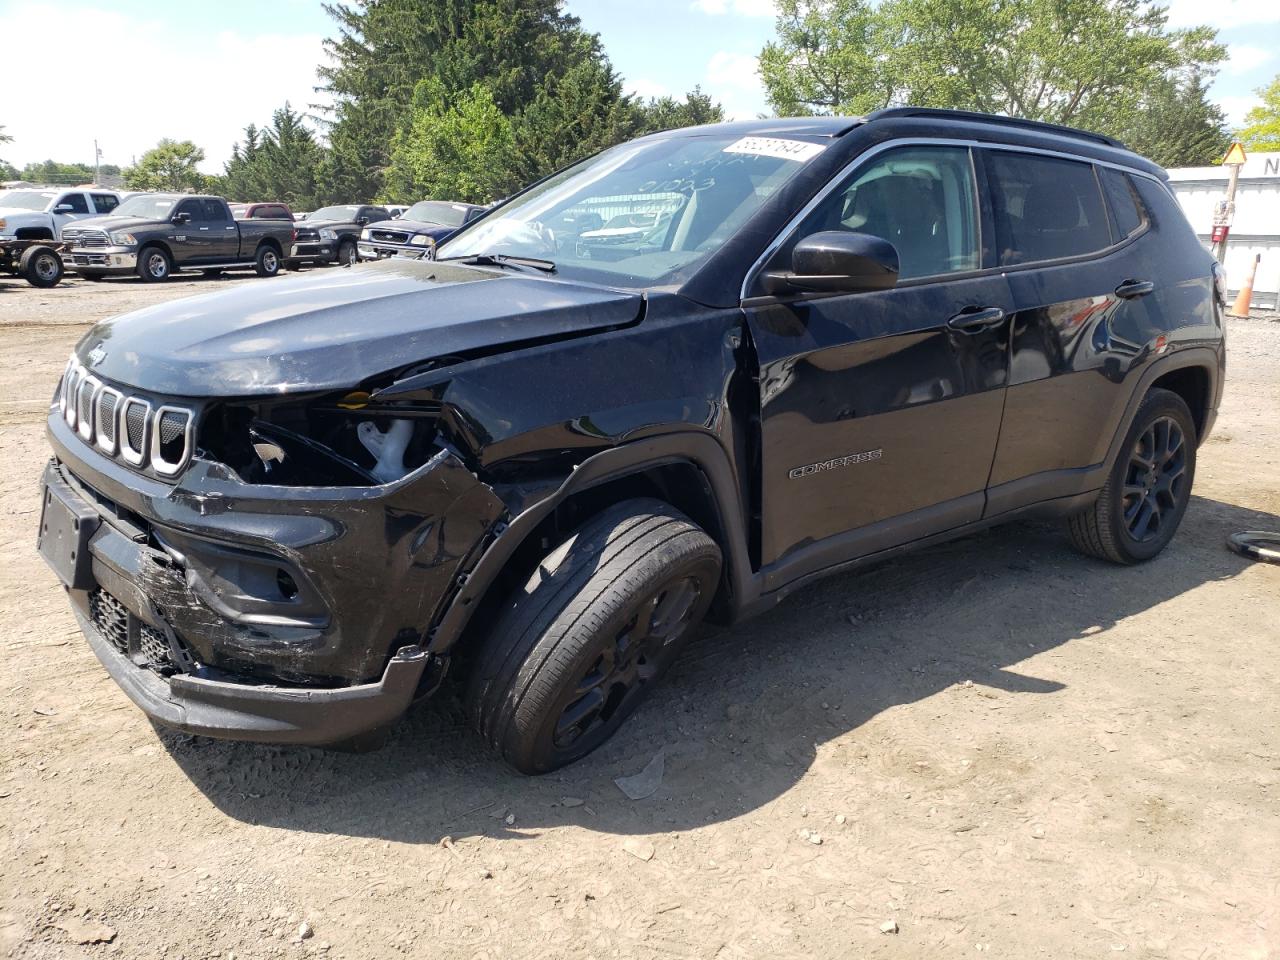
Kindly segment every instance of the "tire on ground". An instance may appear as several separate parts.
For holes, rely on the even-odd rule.
[[[144,282],[161,282],[169,279],[172,272],[172,262],[170,257],[162,248],[155,246],[149,246],[142,249],[138,254],[137,273]]]
[[[353,265],[358,262],[358,254],[356,245],[354,241],[348,239],[341,242],[338,248],[337,257],[337,263],[344,266]]]
[[[1195,470],[1198,438],[1193,417],[1185,401],[1175,392],[1153,387],[1143,399],[1119,449],[1098,499],[1092,504],[1067,518],[1067,532],[1074,546],[1083,553],[1120,564],[1134,564],[1153,558],[1170,542],[1188,506]],[[1150,426],[1163,418],[1172,419],[1182,432],[1185,452],[1185,465],[1174,506],[1162,517],[1157,534],[1150,540],[1140,541],[1130,532],[1126,518],[1125,488],[1130,477],[1132,459],[1140,439]]]
[[[64,272],[64,265],[57,251],[46,245],[34,245],[23,251],[20,261],[19,271],[30,285],[40,288],[50,288],[56,286],[62,279]]]
[[[655,685],[675,657],[691,629],[703,618],[720,581],[721,553],[714,541],[685,515],[659,500],[636,499],[622,502],[590,520],[543,560],[528,582],[508,600],[473,664],[466,696],[467,713],[478,732],[509,763],[524,774],[545,773],[578,759],[606,741]],[[635,667],[644,681],[596,687],[597,702],[604,702],[590,728],[582,727],[569,743],[557,742],[556,726],[582,698],[574,698],[591,677],[604,673],[606,656],[610,663]],[[655,637],[646,644],[643,638],[647,630]],[[649,629],[665,616],[660,629]]]
[[[277,276],[281,267],[281,260],[278,251],[268,243],[262,243],[258,248],[255,258],[255,271],[258,276],[263,277]]]

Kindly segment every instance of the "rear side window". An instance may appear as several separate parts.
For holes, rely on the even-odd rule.
[[[95,193],[91,195],[97,213],[104,214],[113,211],[120,202],[115,195]]]
[[[1051,260],[1080,255],[1106,248],[1112,242],[1102,197],[1092,164],[1088,163],[1006,151],[987,151],[986,160],[995,223],[996,243],[1001,266]]]
[[[214,223],[231,221],[227,209],[223,203],[213,199],[206,198],[200,201],[202,206],[203,220]]]
[[[872,159],[823,200],[796,232],[793,242],[821,231],[846,231],[870,234],[887,240],[895,246],[900,260],[900,280],[975,270],[980,267],[977,208],[972,164],[968,148],[923,146],[892,149]]]
[[[1117,229],[1117,239],[1123,239],[1135,233],[1145,224],[1146,218],[1128,176],[1115,169],[1101,168],[1100,174],[1104,188],[1108,198]]]

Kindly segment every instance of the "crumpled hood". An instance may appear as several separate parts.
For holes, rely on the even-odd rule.
[[[225,291],[160,304],[99,323],[76,346],[76,356],[94,375],[147,392],[184,397],[224,397],[349,388],[370,377],[411,363],[483,348],[605,329],[635,321],[641,312],[641,295],[527,275],[427,261],[393,259],[351,268],[331,269],[295,278],[262,280]]]

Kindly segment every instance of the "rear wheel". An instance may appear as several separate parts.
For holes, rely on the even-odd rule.
[[[1068,531],[1073,544],[1082,552],[1117,563],[1132,564],[1154,558],[1172,539],[1188,506],[1195,471],[1197,439],[1195,424],[1186,402],[1175,393],[1159,388],[1151,390],[1142,402],[1097,502],[1068,519]]]
[[[64,269],[61,258],[53,248],[45,245],[36,245],[29,248],[23,252],[20,262],[20,273],[31,285],[40,288],[50,288],[57,285],[63,277]]]
[[[255,260],[255,271],[259,277],[272,277],[279,273],[281,266],[281,260],[278,253],[273,247],[265,244],[259,247]]]
[[[605,742],[645,698],[675,658],[689,633],[705,614],[719,582],[721,552],[709,536],[685,516],[658,500],[625,501],[588,522],[546,558],[496,622],[472,670],[466,704],[476,730],[515,768],[527,774],[544,773],[577,760]]]
[[[172,263],[168,254],[161,248],[152,246],[143,249],[138,256],[137,272],[141,279],[147,282],[161,282],[166,280],[170,277],[172,270]]]

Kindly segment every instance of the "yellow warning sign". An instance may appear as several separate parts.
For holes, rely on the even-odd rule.
[[[1246,163],[1246,155],[1243,146],[1238,140],[1232,143],[1222,163],[1224,165],[1242,165]]]

